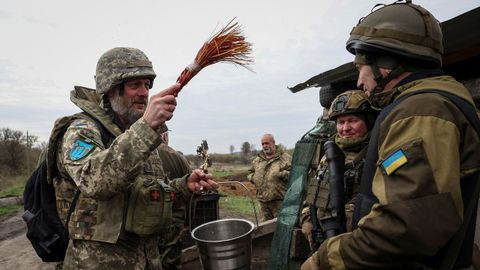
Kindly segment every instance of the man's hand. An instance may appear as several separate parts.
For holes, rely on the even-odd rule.
[[[201,190],[205,188],[210,190],[211,189],[216,189],[218,188],[218,184],[214,181],[212,175],[206,174],[200,169],[194,169],[190,175],[187,180],[187,186],[190,191],[193,192]]]
[[[151,128],[155,130],[167,121],[171,119],[174,111],[176,107],[176,100],[173,94],[181,88],[180,84],[177,83],[160,92],[157,94],[152,96],[149,101],[143,117],[147,123]]]
[[[301,270],[321,270],[318,265],[316,265],[312,256],[311,255],[301,266]],[[314,255],[316,255],[315,252]]]

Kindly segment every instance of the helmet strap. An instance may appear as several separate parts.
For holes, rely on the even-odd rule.
[[[376,63],[372,63],[371,66],[372,72],[374,76],[374,80],[376,81],[377,85],[373,91],[371,92],[373,93],[377,93],[383,91],[384,87],[391,81],[400,75],[408,70],[407,65],[405,64],[401,64],[396,67],[386,76],[385,77],[381,74],[380,69]]]

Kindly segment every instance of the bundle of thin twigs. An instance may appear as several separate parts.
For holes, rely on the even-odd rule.
[[[189,65],[185,68],[177,79],[177,83],[181,84],[182,88],[201,70],[205,67],[220,62],[229,62],[244,67],[249,70],[252,71],[248,65],[253,64],[253,59],[250,55],[251,51],[251,43],[247,42],[242,32],[241,26],[236,22],[234,22],[235,18],[233,18],[228,24],[206,41],[198,52],[193,63]],[[176,97],[181,89],[175,94]]]

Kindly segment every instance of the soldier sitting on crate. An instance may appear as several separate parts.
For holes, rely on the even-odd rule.
[[[351,90],[341,94],[332,102],[328,115],[330,119],[336,122],[337,133],[332,139],[343,151],[346,157],[345,161],[344,188],[344,202],[346,202],[345,212],[347,228],[351,228],[351,216],[356,193],[357,193],[371,128],[372,129],[377,113],[370,105],[365,94],[360,90]],[[307,195],[300,219],[303,234],[309,240],[311,251],[316,250],[319,239],[313,239],[312,234],[313,226],[309,205],[314,204],[317,211],[316,215],[319,220],[327,216],[331,216],[330,199],[330,183],[328,166],[325,155],[321,159],[318,167],[312,178],[308,179]],[[323,228],[314,228],[318,230]]]

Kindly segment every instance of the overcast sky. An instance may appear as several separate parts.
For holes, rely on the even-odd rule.
[[[277,142],[291,148],[300,137],[313,126],[322,109],[318,100],[318,88],[313,88],[294,94],[287,89],[320,73],[352,60],[352,56],[345,49],[345,43],[352,28],[361,17],[367,15],[378,0],[310,0],[290,1],[274,0],[211,1],[207,0],[177,1],[105,1],[32,1],[2,1],[0,8],[0,31],[2,35],[0,43],[0,128],[7,127],[37,135],[41,141],[46,141],[56,118],[80,111],[69,100],[69,93],[75,84],[95,88],[94,76],[97,60],[106,51],[114,47],[137,47],[144,51],[153,63],[157,76],[151,94],[155,94],[173,83],[186,65],[190,64],[205,40],[235,17],[243,27],[247,40],[253,44],[254,73],[233,65],[220,63],[207,67],[194,77],[180,94],[174,117],[168,123],[170,130],[170,145],[187,154],[194,153],[202,139],[207,139],[212,153],[228,153],[231,144],[237,151],[246,140],[259,148],[261,135],[272,132]],[[478,6],[478,0],[426,0],[414,1],[430,10],[439,21],[445,21]]]

